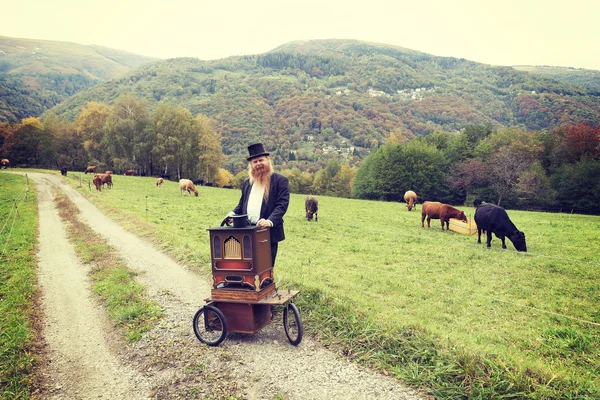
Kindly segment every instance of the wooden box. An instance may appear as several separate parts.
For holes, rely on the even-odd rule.
[[[477,234],[477,227],[474,221],[470,220],[467,220],[467,224],[458,219],[450,218],[449,221],[449,230],[459,233],[464,234]]]
[[[266,304],[253,304],[243,303],[221,302],[216,301],[211,304],[215,306],[224,314],[227,325],[228,332],[234,332],[252,334],[256,333],[270,322],[270,305]]]
[[[262,228],[254,226],[240,228],[224,227],[209,228],[210,237],[213,283],[213,289],[229,288],[259,291],[273,282],[273,274],[270,239],[270,228]]]

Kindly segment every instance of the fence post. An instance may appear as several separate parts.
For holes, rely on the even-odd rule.
[[[145,208],[146,214],[146,219],[148,223],[148,202],[147,198],[148,200],[148,195],[145,196],[146,206],[146,210]]]

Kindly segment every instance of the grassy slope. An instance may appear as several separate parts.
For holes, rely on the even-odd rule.
[[[600,217],[509,211],[512,220],[527,236],[529,253],[516,253],[508,241],[509,250],[501,250],[498,239],[493,239],[491,251],[476,243],[476,237],[441,231],[437,220],[430,230],[420,228],[420,213],[407,212],[403,204],[320,197],[320,223],[309,223],[304,220],[303,195],[293,195],[286,219],[286,241],[281,244],[276,271],[277,286],[303,289],[300,304],[309,330],[329,341],[341,343],[348,355],[391,370],[415,385],[423,385],[440,397],[465,396],[479,391],[485,396],[501,393],[532,393],[532,397],[554,396],[565,397],[598,394],[600,386],[600,313],[596,310],[600,291],[598,265],[600,250],[597,239]],[[217,225],[239,200],[239,191],[204,187],[200,188],[200,197],[180,196],[176,182],[166,182],[163,188],[157,189],[152,178],[114,176],[114,190],[90,191],[86,181],[79,190],[129,229],[159,242],[175,256],[209,274],[209,252],[207,228]],[[399,337],[421,337],[418,343],[395,343]],[[471,374],[469,360],[474,360],[479,372]],[[76,174],[71,172],[68,180],[77,187]],[[473,213],[472,207],[463,207],[468,215]],[[429,347],[433,355],[423,358]],[[402,345],[417,348],[408,352]],[[444,368],[435,367],[436,363],[446,363]],[[410,372],[406,367],[424,371]]]
[[[35,361],[31,354],[34,338],[31,319],[34,310],[33,297],[35,286],[35,254],[37,223],[37,209],[36,194],[32,187],[28,191],[25,177],[0,172],[0,316],[0,387],[0,398],[29,398],[30,375]],[[16,203],[18,213],[13,209]]]

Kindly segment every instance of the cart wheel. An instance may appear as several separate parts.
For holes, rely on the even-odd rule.
[[[295,346],[299,345],[302,340],[303,334],[303,327],[302,322],[299,311],[295,305],[289,302],[284,308],[283,319],[284,329],[290,343]]]
[[[222,312],[218,308],[209,305],[205,305],[198,310],[193,319],[193,327],[196,337],[202,342],[210,346],[217,346],[223,341],[227,334],[227,326],[225,318]]]

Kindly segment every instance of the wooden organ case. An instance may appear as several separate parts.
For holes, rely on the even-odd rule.
[[[211,300],[225,315],[232,332],[255,333],[270,322],[270,306],[263,304],[252,304],[274,294],[276,290],[273,275],[270,240],[270,228],[262,228],[254,226],[239,228],[223,226],[208,229],[210,237],[213,285],[211,292]]]

